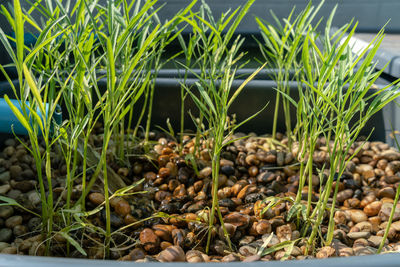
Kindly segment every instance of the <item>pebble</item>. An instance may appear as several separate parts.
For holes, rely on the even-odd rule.
[[[5,242],[0,242],[0,252],[5,248],[10,246],[10,244]]]
[[[363,238],[368,239],[371,235],[371,233],[369,232],[351,232],[347,234],[347,238],[348,237],[354,240],[356,239]]]
[[[11,247],[7,247],[2,250],[1,251],[2,254],[17,254],[17,248],[15,247],[9,246]]]
[[[135,248],[128,254],[129,256],[129,260],[135,261],[140,259],[144,259],[146,255],[143,249],[139,248]]]
[[[196,250],[190,250],[186,252],[186,261],[192,263],[206,262],[206,260],[208,257],[200,251]]]
[[[5,222],[5,226],[11,229],[15,226],[20,225],[21,225],[23,220],[22,216],[11,216],[13,217],[9,217]]]
[[[0,242],[8,242],[10,241],[13,234],[11,229],[7,228],[4,228],[0,229]]]
[[[239,228],[244,228],[248,226],[250,221],[250,216],[237,212],[233,212],[225,216],[224,222],[229,223]]]
[[[231,254],[224,256],[221,260],[221,262],[232,262],[239,261],[240,259],[239,257],[233,254]]]
[[[17,226],[13,227],[13,233],[15,237],[18,237],[24,235],[28,232],[28,230],[27,226],[23,225],[15,225]]]
[[[259,261],[261,259],[260,255],[256,254],[255,255],[249,256],[244,259],[243,262],[252,262]]]
[[[385,202],[387,203],[383,203],[379,212],[379,216],[382,220],[383,221],[387,221],[390,216],[391,211],[393,206],[393,204],[391,203]],[[400,204],[399,202],[396,206],[395,211],[393,218],[393,221],[396,221],[400,219]]]
[[[131,213],[131,208],[129,204],[126,200],[121,198],[114,206],[115,211],[118,215],[125,216]]]
[[[379,198],[389,198],[393,199],[395,196],[395,192],[393,188],[391,187],[386,187],[379,190],[378,195]]]
[[[210,167],[207,167],[203,168],[203,169],[199,171],[199,175],[197,176],[201,179],[204,179],[211,176],[212,172],[212,168]]]
[[[368,218],[366,214],[362,211],[360,210],[352,209],[347,211],[349,212],[352,221],[356,223],[362,222],[367,220]]]
[[[88,198],[90,202],[97,206],[101,204],[105,201],[105,198],[103,194],[99,193],[92,193],[88,195]]]
[[[354,192],[352,189],[345,189],[345,190],[338,192],[337,197],[337,201],[341,203],[348,199],[352,197]]]
[[[244,256],[246,257],[254,255],[257,253],[257,247],[253,246],[250,244],[251,245],[246,245],[239,248],[239,253]]]
[[[12,187],[8,184],[6,184],[1,186],[0,187],[0,195],[5,195],[11,188]]]
[[[0,218],[6,219],[13,215],[14,211],[13,207],[9,206],[0,206]]]
[[[375,202],[370,203],[364,207],[363,212],[368,216],[374,216],[378,215],[379,211],[380,211],[382,206],[382,202],[378,201],[373,201]]]
[[[324,246],[326,247],[322,247],[318,252],[317,251],[316,258],[320,259],[325,258],[327,258],[333,255],[337,251],[332,247],[328,246]]]
[[[17,180],[21,180],[22,169],[21,166],[17,165],[12,165],[9,169],[10,175],[12,179]]]
[[[11,184],[13,188],[14,189],[19,190],[23,193],[25,193],[34,189],[35,187],[35,183],[32,181],[28,180],[24,180],[22,181],[16,182],[13,184]]]
[[[40,204],[41,202],[41,198],[39,193],[35,191],[32,191],[27,193],[28,194],[28,198],[30,202],[33,206],[36,206]]]
[[[356,256],[371,255],[376,254],[377,250],[378,249],[368,246],[364,246],[366,247],[361,246],[359,247],[357,247],[353,248],[354,254]]]
[[[160,242],[159,237],[155,234],[153,230],[149,228],[145,228],[145,229],[141,231],[139,238],[141,243],[142,244],[144,249],[150,253],[154,253],[157,252]]]
[[[368,240],[369,244],[373,247],[379,247],[379,246],[381,243],[383,239],[383,238],[384,237],[380,236],[373,235],[368,238]],[[387,241],[386,239],[385,244],[388,244],[388,240]]]
[[[180,246],[170,246],[162,251],[157,258],[159,261],[164,262],[183,262],[186,260],[186,256],[183,250]]]
[[[5,171],[6,172],[2,172],[0,175],[0,182],[5,183],[9,182],[11,178],[10,172],[9,171]]]

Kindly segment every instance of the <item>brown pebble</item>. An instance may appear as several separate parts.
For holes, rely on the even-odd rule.
[[[98,205],[102,204],[105,200],[105,198],[103,194],[99,193],[90,193],[88,197],[89,201],[93,203],[93,204],[98,206]]]
[[[248,226],[250,221],[250,216],[237,212],[233,212],[225,216],[224,222],[229,223],[239,228],[244,228]]]
[[[325,258],[327,258],[333,255],[337,251],[332,247],[328,246],[324,246],[326,247],[322,247],[318,252],[317,251],[316,258],[320,259]]]
[[[367,216],[374,216],[378,214],[382,206],[382,202],[378,201],[375,201],[365,206],[363,210]]]
[[[144,259],[146,255],[144,251],[142,250],[144,249],[138,248],[134,248],[128,255],[130,256],[130,260],[135,261],[140,259]]]
[[[115,205],[114,208],[116,213],[122,216],[125,216],[131,212],[131,208],[129,204],[126,200],[121,198]]]
[[[157,252],[160,241],[158,237],[154,232],[153,230],[149,228],[145,228],[140,234],[139,238],[142,245],[145,250],[151,253],[153,253]]]
[[[183,262],[186,260],[186,256],[182,248],[178,246],[170,246],[162,251],[157,258],[159,260],[162,262]]]
[[[393,188],[391,187],[386,187],[384,188],[380,190],[379,189],[378,196],[379,198],[383,198],[385,197],[393,199],[395,196],[395,192]]]
[[[355,223],[360,223],[358,222],[366,221],[368,218],[366,214],[363,211],[355,209],[352,209],[347,211],[350,215],[351,220]]]

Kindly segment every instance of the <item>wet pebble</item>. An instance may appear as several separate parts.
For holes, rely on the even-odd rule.
[[[157,252],[160,241],[158,236],[155,234],[153,230],[149,228],[145,228],[145,229],[141,231],[139,239],[140,239],[141,245],[142,243],[144,249],[150,253],[154,253]]]
[[[92,193],[88,195],[88,198],[90,202],[97,206],[101,204],[105,201],[105,198],[103,194],[99,193]]]
[[[225,216],[224,222],[229,223],[239,228],[244,228],[248,226],[250,221],[250,216],[237,212],[233,212]]]
[[[370,203],[364,207],[363,212],[368,216],[374,216],[378,214],[382,206],[382,202],[378,201],[373,201],[375,202]]]

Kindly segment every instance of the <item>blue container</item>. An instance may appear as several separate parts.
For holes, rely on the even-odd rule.
[[[19,122],[18,118],[17,118],[4,98],[0,98],[0,133],[6,133],[10,134],[14,133],[18,135],[27,135],[28,133],[24,126]],[[59,125],[62,121],[62,116],[61,109],[59,106],[54,113],[53,116],[54,121]],[[10,98],[11,103],[16,107],[22,112],[21,106],[19,101]],[[42,115],[38,109],[37,112],[42,119]],[[49,110],[49,105],[46,103],[46,110]]]

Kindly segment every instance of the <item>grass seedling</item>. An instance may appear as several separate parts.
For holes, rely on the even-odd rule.
[[[393,204],[387,223],[382,240],[381,241],[377,251],[377,254],[380,254],[383,248],[388,237],[389,231],[390,231],[393,220],[399,199],[400,193],[400,186],[397,186],[395,197]],[[398,150],[400,149],[400,145],[397,138],[396,134],[392,126],[392,131],[394,140],[397,148]],[[396,101],[397,106],[400,106],[397,102]]]
[[[328,246],[333,239],[334,222],[333,218],[340,179],[348,162],[357,154],[358,148],[351,154],[349,154],[350,149],[359,136],[362,129],[373,115],[394,99],[400,95],[397,89],[392,84],[377,90],[370,89],[383,70],[375,72],[375,65],[373,58],[383,38],[383,30],[379,32],[372,42],[358,55],[354,56],[349,45],[350,38],[355,34],[356,24],[346,37],[343,31],[337,40],[332,45],[329,35],[325,40],[324,51],[319,50],[312,36],[308,35],[305,48],[312,48],[317,56],[308,58],[308,51],[303,51],[303,60],[305,64],[306,79],[303,81],[308,91],[302,103],[310,111],[308,115],[319,123],[317,134],[325,136],[330,166],[329,176],[323,187],[320,198],[311,216],[315,221],[311,234],[308,240],[308,245],[312,245],[324,217],[324,211],[328,208],[327,204],[333,189],[332,203],[329,214],[329,222],[327,236],[324,242]],[[312,72],[313,67],[317,69],[317,78]],[[332,188],[336,176],[336,187]],[[354,67],[360,62],[359,69]],[[312,157],[311,151],[307,151],[310,157]]]
[[[243,40],[240,36],[232,40],[233,34],[239,23],[254,1],[248,1],[242,8],[234,11],[230,14],[226,13],[222,15],[221,19],[215,21],[208,6],[203,1],[200,15],[194,14],[192,18],[187,20],[197,35],[200,36],[196,49],[198,49],[200,57],[199,61],[200,69],[202,70],[200,75],[195,74],[199,80],[196,84],[199,94],[197,97],[187,86],[183,84],[189,94],[199,109],[201,115],[208,124],[207,136],[212,158],[212,205],[208,220],[209,224],[209,229],[207,241],[206,252],[208,253],[211,241],[213,226],[216,212],[229,247],[232,248],[229,236],[225,228],[222,215],[218,203],[218,181],[220,165],[220,155],[223,147],[234,141],[227,139],[237,128],[257,114],[230,128],[228,116],[230,107],[249,81],[261,70],[261,68],[247,78],[239,88],[233,90],[232,86],[238,66],[237,62],[243,55],[239,50]],[[200,130],[202,121],[194,121]],[[225,35],[223,32],[225,28],[227,29]],[[227,28],[229,23],[233,24]]]
[[[277,84],[276,88],[277,92],[275,102],[275,108],[273,121],[272,138],[276,138],[278,114],[282,95],[290,95],[290,82],[294,80],[299,81],[299,74],[302,68],[302,62],[298,60],[304,41],[304,37],[316,15],[323,4],[324,1],[322,1],[316,8],[309,3],[306,9],[300,12],[298,16],[293,19],[295,9],[293,9],[288,17],[281,22],[271,10],[271,15],[275,20],[276,26],[265,21],[260,18],[256,18],[256,22],[258,23],[264,43],[258,41],[261,52],[268,64],[268,68],[274,68],[278,71],[272,75]],[[288,144],[291,149],[293,135],[292,131],[290,110],[291,104],[287,97],[283,97],[282,104],[284,112],[286,131],[289,143]]]
[[[57,91],[54,83],[51,79],[57,71],[57,69],[50,69],[46,72],[42,71],[44,68],[37,69],[37,73],[32,71],[32,66],[38,67],[38,60],[47,55],[47,64],[53,63],[58,60],[50,54],[46,54],[46,48],[51,47],[49,43],[56,42],[56,38],[63,32],[59,31],[53,34],[53,30],[56,26],[55,22],[49,23],[39,34],[38,40],[32,48],[25,47],[24,42],[24,25],[26,21],[33,23],[22,11],[19,0],[13,1],[14,17],[7,16],[11,25],[16,33],[15,39],[5,35],[0,29],[0,38],[7,51],[11,57],[18,74],[19,88],[14,87],[9,77],[1,65],[1,70],[9,82],[14,92],[14,96],[18,101],[19,107],[14,106],[6,94],[4,97],[15,115],[28,132],[30,144],[30,149],[27,144],[26,147],[34,157],[39,185],[40,194],[42,202],[42,229],[43,239],[46,240],[46,253],[49,254],[51,236],[53,229],[53,223],[54,211],[53,200],[51,158],[51,149],[58,137],[54,131],[53,122],[53,114],[58,111],[58,105],[63,87]],[[8,38],[16,43],[16,54],[12,49]],[[38,138],[42,136],[45,146],[43,151]],[[47,196],[44,183],[46,182],[49,189]],[[39,79],[35,80],[35,74],[39,74]],[[44,164],[44,170],[41,168]]]

